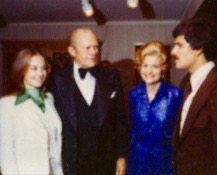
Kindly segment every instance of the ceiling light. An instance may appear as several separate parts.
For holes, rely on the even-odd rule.
[[[139,3],[138,0],[127,0],[127,3],[128,7],[133,8],[137,8]]]
[[[85,16],[89,16],[88,17],[93,15],[94,13],[93,7],[92,6],[89,2],[88,0],[82,0],[82,8],[85,15]]]

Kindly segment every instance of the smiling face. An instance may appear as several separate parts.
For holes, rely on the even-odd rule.
[[[159,84],[161,79],[163,70],[162,59],[159,57],[155,55],[146,55],[141,65],[140,70],[140,74],[142,78],[146,83],[146,84],[150,85],[154,85]]]
[[[45,58],[38,54],[32,57],[30,63],[29,61],[29,66],[24,77],[23,81],[25,88],[29,89],[34,88],[38,88],[42,86],[47,76],[47,73],[46,64],[44,59]]]
[[[99,51],[98,47],[98,43],[97,39],[95,35],[91,30],[85,29],[81,29],[77,31],[71,39],[72,39],[72,45],[68,47],[68,50],[71,56],[74,57],[74,61],[80,66],[83,68],[87,68],[94,67],[98,62]]]
[[[175,58],[176,68],[179,69],[186,69],[190,72],[194,72],[198,67],[197,63],[196,65],[198,58],[198,50],[193,50],[189,43],[186,40],[184,36],[185,35],[181,35],[175,38],[175,44],[171,52],[171,55]]]

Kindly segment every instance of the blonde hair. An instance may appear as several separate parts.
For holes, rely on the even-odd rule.
[[[162,42],[158,41],[151,41],[153,42],[148,42],[148,43],[140,47],[136,52],[135,58],[134,61],[135,65],[139,72],[140,68],[140,67],[144,60],[146,56],[155,56],[161,58],[162,62],[163,70],[163,74],[165,74],[168,70],[170,66],[170,60],[168,50],[164,44]]]

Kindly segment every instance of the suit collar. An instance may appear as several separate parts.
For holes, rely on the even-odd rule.
[[[186,118],[186,119],[181,136],[181,140],[186,135],[193,124],[195,120],[198,115],[198,114],[202,107],[207,101],[211,94],[214,88],[216,88],[217,84],[214,82],[217,82],[217,70],[215,66],[210,72],[207,77],[201,85],[201,86],[198,90],[193,100],[187,115]],[[202,94],[204,95],[199,95]]]
[[[75,113],[75,108],[74,95],[75,81],[73,75],[73,66],[70,66],[63,70],[58,74],[57,83],[58,86],[57,86],[59,93],[59,95],[61,106],[62,109],[64,114],[71,124],[76,131],[77,125]]]
[[[111,92],[112,94],[112,89],[113,87],[111,85],[113,80],[111,74],[107,74],[101,69],[99,69],[96,77],[96,81],[97,95],[98,95],[97,98],[99,106],[98,109],[98,120],[99,128],[102,125],[107,113],[109,105],[110,98]],[[105,80],[106,77],[106,82]]]
[[[74,101],[75,98],[74,89],[76,85],[75,82],[73,75],[73,66],[71,66],[61,72],[57,84],[59,84],[59,89],[62,106],[65,114],[68,119],[75,130],[77,129],[76,111],[75,106],[76,105]],[[99,67],[98,66],[96,77],[96,85],[97,95],[96,97],[99,105],[98,112],[98,121],[99,127],[102,125],[108,110],[110,97],[112,90],[113,86],[112,88],[111,84],[113,80],[113,73],[111,76],[110,72],[106,73],[106,71],[105,71]]]
[[[191,86],[193,91],[200,83],[200,82],[204,82],[203,81],[207,76],[213,68],[215,65],[214,63],[210,61],[210,62],[207,63],[198,70],[191,75],[190,80]]]

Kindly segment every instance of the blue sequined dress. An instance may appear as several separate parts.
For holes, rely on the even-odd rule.
[[[164,81],[162,81],[159,89],[154,99],[150,102],[149,102],[146,90],[146,84],[143,82],[137,86],[133,87],[130,91],[129,96],[130,120],[131,131],[130,132],[130,150],[128,164],[128,175],[173,175],[172,154],[172,150],[171,139],[175,123],[176,115],[180,106],[183,94],[181,90],[178,88],[168,84]]]

